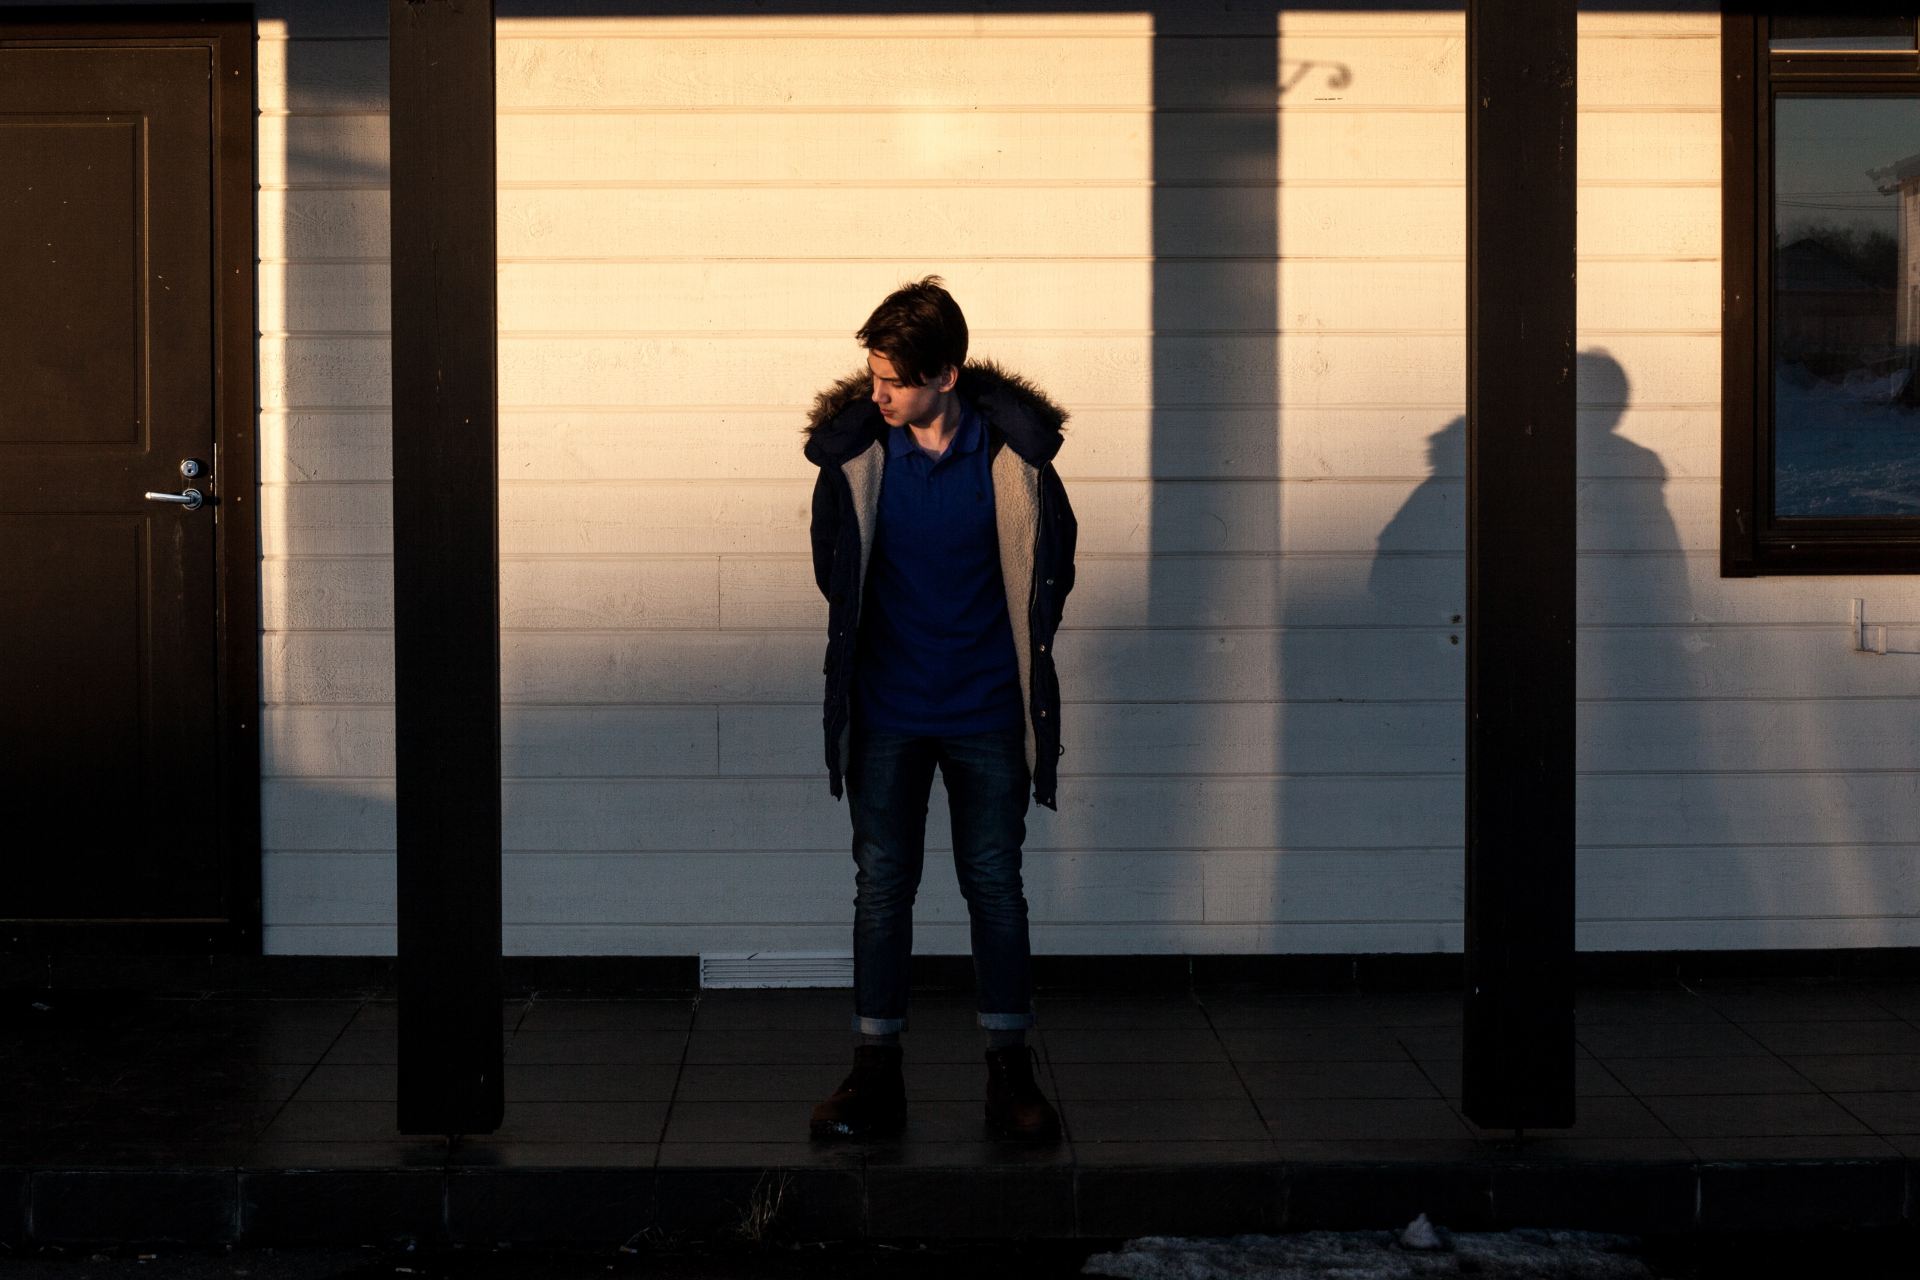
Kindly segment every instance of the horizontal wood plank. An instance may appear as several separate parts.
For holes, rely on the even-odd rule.
[[[1073,627],[1221,626],[1226,627],[1411,625],[1448,627],[1458,620],[1464,607],[1463,567],[1459,557],[1385,556],[1371,561],[1353,556],[1290,555],[1284,558],[1140,557],[1082,558],[1066,613]],[[825,626],[825,608],[807,559],[726,558],[720,562],[721,624],[725,628]]]
[[[1094,701],[1204,701],[1229,696],[1232,700],[1323,699],[1442,700],[1461,697],[1461,650],[1445,630],[1358,629],[1275,632],[1063,631],[1058,646],[1063,687],[1072,698]],[[511,633],[503,638],[503,699],[508,703],[818,703],[823,636],[810,632]],[[262,638],[266,703],[379,703],[392,701],[391,638],[386,633],[352,632],[272,632]],[[1068,723],[1064,738],[1071,752],[1076,730]]]
[[[1033,927],[1032,945],[1035,954],[1191,954],[1439,952],[1459,951],[1461,926],[1457,919],[1428,922],[1294,923],[1273,926],[1164,924],[1154,921],[1079,925],[1059,921]],[[769,925],[737,926],[625,925],[617,924],[505,926],[502,947],[507,955],[697,955],[703,952],[772,949],[832,951],[850,946],[846,925]],[[394,931],[390,925],[268,926],[264,945],[270,954],[393,954]],[[926,955],[968,955],[970,926],[955,924],[916,928],[915,953]]]
[[[1291,187],[1217,190],[1084,187],[948,190],[935,217],[903,219],[869,188],[781,188],[504,190],[500,196],[499,253],[506,260],[646,257],[799,260],[854,258],[1138,258],[1155,257],[1458,258],[1464,251],[1464,213],[1460,188],[1408,186],[1393,189],[1390,199],[1374,187]],[[1712,259],[1719,254],[1718,190],[1707,186],[1626,188],[1588,186],[1580,189],[1580,255]],[[384,190],[262,190],[259,199],[260,252],[265,261],[386,257],[388,202]]]
[[[1275,289],[1209,293],[1211,265],[1177,261],[1061,261],[1045,269],[1054,287],[1035,291],[1033,264],[989,261],[957,264],[944,274],[980,339],[1001,331],[1349,331],[1464,330],[1464,262],[1288,260],[1277,265]],[[734,263],[716,262],[503,263],[499,275],[501,322],[504,332],[641,331],[723,334],[729,331],[847,332],[864,317],[860,300],[882,296],[922,265],[910,262]],[[1584,345],[1606,341],[1597,331],[1714,331],[1719,325],[1719,265],[1710,261],[1594,262],[1581,266],[1578,303]],[[384,332],[390,305],[385,263],[296,263],[263,266],[259,281],[262,328],[269,333]]]
[[[1443,410],[1386,407],[1283,406],[1276,408],[1075,408],[1057,465],[1069,483],[1110,479],[1205,480],[1457,478],[1464,476],[1464,420]],[[516,481],[784,480],[809,484],[816,470],[801,455],[804,403],[783,408],[508,410],[501,417],[501,474]],[[1714,479],[1720,470],[1717,408],[1672,408],[1589,408],[1579,412],[1581,474],[1589,478]],[[266,411],[261,417],[262,473],[266,482],[389,480],[390,420],[383,409]]]
[[[1463,712],[1459,703],[1162,703],[1129,705],[1070,701],[1062,708],[1065,721],[1073,726],[1069,749],[1058,761],[1062,777],[1129,775],[1150,776],[1443,772],[1463,770]],[[732,706],[719,708],[720,772],[734,776],[788,775],[823,770],[824,747],[818,706]]]
[[[502,710],[502,772],[508,778],[592,776],[704,776],[718,774],[718,709],[706,707],[508,707]],[[262,776],[306,780],[350,778],[391,779],[394,774],[394,715],[390,705],[351,706],[268,706],[263,716]]]
[[[1035,808],[1028,816],[1027,851],[1174,848],[1223,849],[1448,847],[1460,838],[1460,784],[1457,776],[1341,776],[1264,778],[1084,778],[1061,790],[1059,812]],[[847,837],[845,808],[830,797],[824,775],[802,779],[516,780],[503,783],[504,847],[513,850],[781,851],[844,847]],[[383,849],[393,847],[392,783],[378,781],[310,782],[279,778],[263,783],[263,844],[276,849]],[[927,828],[928,849],[951,849],[944,793],[936,788]]]

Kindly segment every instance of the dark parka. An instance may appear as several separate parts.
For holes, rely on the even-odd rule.
[[[955,391],[979,412],[986,429],[1002,567],[1026,713],[1026,751],[1036,802],[1053,809],[1060,738],[1060,698],[1053,658],[1054,636],[1074,580],[1075,518],[1052,462],[1061,445],[1066,413],[1033,385],[985,360],[965,364]],[[817,397],[806,430],[805,456],[820,468],[812,499],[811,540],[816,582],[829,604],[824,713],[825,751],[832,795],[840,797],[849,757],[850,702],[863,591],[872,545],[889,428],[869,396],[870,374],[864,369],[837,382]]]

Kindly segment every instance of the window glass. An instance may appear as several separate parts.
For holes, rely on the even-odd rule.
[[[1898,51],[1915,49],[1917,24],[1914,15],[1899,15],[1891,17],[1842,18],[1822,17],[1775,17],[1771,24],[1769,45],[1773,51]]]
[[[1920,232],[1920,96],[1780,96],[1775,105],[1774,218],[1772,324],[1774,514],[1787,517],[1920,516]]]

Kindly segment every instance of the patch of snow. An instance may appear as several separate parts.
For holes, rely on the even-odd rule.
[[[1838,382],[1818,379],[1796,363],[1776,367],[1774,385],[1775,514],[1784,516],[1821,517],[1920,514],[1920,409],[1902,402],[1910,371],[1903,369],[1881,374],[1857,369]]]
[[[1419,1250],[1441,1250],[1447,1248],[1449,1242],[1443,1239],[1440,1233],[1430,1221],[1425,1213],[1421,1212],[1399,1235],[1399,1244],[1404,1248]]]
[[[1446,1233],[1421,1215],[1403,1231],[1330,1232],[1202,1238],[1184,1237],[1143,1237],[1125,1242],[1118,1251],[1090,1256],[1082,1268],[1083,1274],[1129,1280],[1419,1280],[1471,1276],[1479,1280],[1650,1280],[1654,1273],[1630,1251],[1637,1246],[1631,1238],[1597,1232],[1525,1230],[1496,1233]],[[1433,1245],[1405,1243],[1407,1236],[1435,1241]]]

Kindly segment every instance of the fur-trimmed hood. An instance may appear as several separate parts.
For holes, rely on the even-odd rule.
[[[1063,429],[1069,414],[1031,382],[989,360],[972,360],[964,365],[955,391],[982,414],[991,430],[999,432],[1020,457],[1037,467],[1052,460],[1061,446]],[[883,435],[887,425],[870,398],[871,375],[865,366],[817,394],[805,430],[805,457],[817,465],[837,464],[857,454]]]

